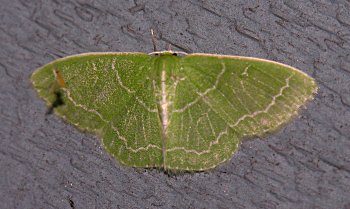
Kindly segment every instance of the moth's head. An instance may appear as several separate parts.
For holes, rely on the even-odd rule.
[[[187,54],[187,53],[179,51],[158,51],[154,52],[148,54],[150,55],[155,56],[186,56]]]

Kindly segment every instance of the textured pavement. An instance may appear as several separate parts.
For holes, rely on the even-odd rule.
[[[261,208],[350,209],[350,2],[331,0],[317,1],[265,0],[248,3],[244,0],[236,1],[198,1],[192,0],[180,1],[142,1],[42,0],[0,0],[0,208],[190,208],[239,208]],[[79,53],[95,51],[132,51],[151,52],[153,48],[150,37],[150,27],[156,31],[158,49],[166,49],[170,43],[173,49],[181,51],[251,56],[273,60],[294,66],[315,78],[320,88],[315,100],[302,110],[300,116],[278,132],[264,138],[244,142],[231,160],[208,172],[178,174],[169,176],[157,170],[136,169],[122,166],[107,154],[96,137],[79,131],[54,115],[45,115],[47,108],[31,87],[29,77],[35,69],[57,58]]]

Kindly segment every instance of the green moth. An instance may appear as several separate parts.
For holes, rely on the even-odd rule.
[[[164,51],[147,54],[132,52],[88,53],[65,57],[45,65],[34,72],[31,78],[34,87],[55,113],[82,130],[98,135],[107,151],[122,164],[137,167],[154,167],[169,170],[189,170],[198,171],[210,169],[229,159],[237,149],[242,139],[260,136],[276,130],[296,115],[300,107],[313,98],[317,90],[317,86],[313,78],[294,68],[280,63],[256,58],[208,54],[188,54],[181,52]],[[58,105],[54,105],[58,97],[60,101]]]

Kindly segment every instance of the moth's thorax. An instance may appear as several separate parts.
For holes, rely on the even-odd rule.
[[[184,57],[182,52],[182,56],[177,56],[180,55],[176,52],[168,51],[158,52],[152,53],[155,69],[155,85],[156,95],[158,107],[158,113],[161,120],[163,140],[162,145],[163,167],[167,167],[166,163],[166,149],[169,135],[168,130],[172,122],[172,114],[174,106],[176,95],[176,90],[181,77],[181,61]]]
[[[163,132],[164,136],[168,134],[168,128],[171,124],[172,116],[173,109],[176,96],[176,92],[177,86],[182,78],[181,71],[182,60],[185,56],[178,56],[178,52],[168,51],[161,52],[156,52],[152,53],[154,65],[155,75],[154,80],[156,93],[156,97],[158,106],[158,110],[162,125]]]

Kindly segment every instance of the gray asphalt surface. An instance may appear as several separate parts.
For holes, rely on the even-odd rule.
[[[194,0],[178,1],[147,1],[37,0],[0,0],[0,204],[0,208],[186,208],[261,208],[350,209],[350,2],[333,0],[287,0],[255,1],[248,3],[244,0],[230,1],[198,1]],[[280,131],[263,139],[245,141],[231,160],[213,170],[199,173],[189,173],[169,176],[157,170],[141,170],[121,166],[106,153],[96,137],[80,132],[54,115],[45,116],[47,108],[31,87],[29,77],[35,69],[57,58],[84,52],[99,51],[131,51],[152,52],[149,28],[154,28],[157,33],[159,49],[166,49],[168,44],[175,50],[248,56],[270,59],[291,65],[302,70],[315,78],[320,88],[315,100],[302,110],[300,116]]]

